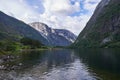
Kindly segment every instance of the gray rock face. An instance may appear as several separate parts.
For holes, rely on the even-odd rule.
[[[108,44],[113,43],[111,44],[115,43],[120,42],[120,1],[118,0],[102,0],[98,5],[96,8],[96,9],[93,15],[89,21],[86,26],[80,34],[79,36],[73,45],[75,47],[100,47],[104,45],[106,45],[106,43],[110,43]]]
[[[39,31],[39,32],[43,37],[47,39],[51,46],[67,46],[74,42],[76,40],[76,36],[71,32],[67,30],[61,29],[53,29],[49,27],[45,24],[39,22],[36,22],[29,24],[31,26],[38,31]]]

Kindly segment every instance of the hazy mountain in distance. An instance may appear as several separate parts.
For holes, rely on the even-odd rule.
[[[29,24],[31,26],[38,31],[39,31],[40,34],[49,41],[50,45],[55,46],[67,46],[73,43],[76,39],[76,35],[75,35],[71,32],[67,30],[61,29],[54,29],[47,26],[46,24],[38,22],[34,22]]]

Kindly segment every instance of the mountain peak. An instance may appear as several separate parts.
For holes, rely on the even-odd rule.
[[[63,29],[54,29],[49,27],[45,24],[40,22],[36,22],[28,24],[31,26],[35,29],[40,32],[40,34],[48,40],[51,44],[51,45],[58,46],[67,46],[73,43],[76,39],[76,35],[75,35],[71,32],[67,30]]]

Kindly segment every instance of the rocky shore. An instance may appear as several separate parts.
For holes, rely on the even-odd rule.
[[[21,64],[18,59],[21,57],[14,55],[1,55],[0,58],[0,70],[13,70],[21,68],[19,67],[22,66],[22,62]]]

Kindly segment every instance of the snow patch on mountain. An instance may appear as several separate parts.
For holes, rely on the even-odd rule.
[[[38,22],[36,22],[28,24],[35,29],[40,32],[40,34],[48,40],[52,46],[67,46],[71,44],[76,40],[77,36],[75,35],[71,32],[67,30],[63,29],[54,29],[47,26],[46,24]]]

